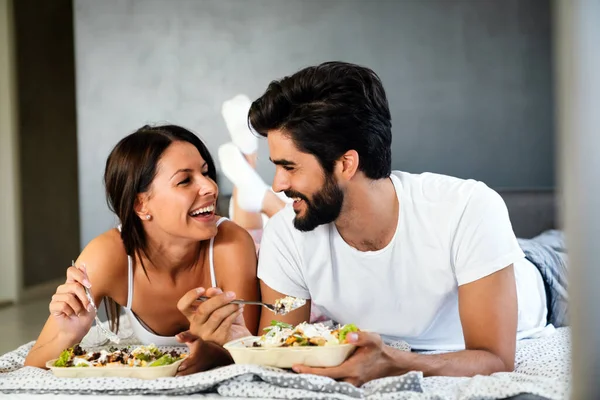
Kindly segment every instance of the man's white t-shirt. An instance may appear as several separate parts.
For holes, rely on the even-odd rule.
[[[519,307],[518,324],[518,338],[529,337],[544,329],[547,315],[545,290],[541,276],[536,267],[525,259],[514,234],[504,202],[498,194],[481,182],[428,173],[416,174],[394,171],[391,176],[399,201],[399,217],[395,235],[387,246],[377,251],[360,251],[347,244],[339,234],[334,223],[319,226],[311,232],[301,232],[293,226],[294,212],[291,204],[274,216],[265,227],[259,256],[258,277],[271,288],[284,294],[312,300],[329,318],[340,323],[354,323],[362,329],[380,333],[385,341],[404,340],[415,350],[459,350],[465,348],[458,308],[458,286],[475,281],[514,264]]]

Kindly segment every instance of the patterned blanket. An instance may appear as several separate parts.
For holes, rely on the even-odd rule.
[[[568,276],[568,272],[567,255],[564,232],[557,230],[549,230],[531,239],[519,239],[519,243],[528,260],[534,264],[540,272],[544,281],[547,296],[548,318],[548,322],[552,324],[556,327],[568,326],[568,294],[567,290]]]
[[[33,343],[29,343],[0,357],[0,393],[9,394],[38,394],[74,395],[152,395],[175,396],[207,393],[230,397],[292,399],[320,398],[337,399],[490,399],[510,397],[522,393],[530,393],[553,400],[568,399],[570,380],[570,328],[560,328],[553,334],[543,338],[518,341],[515,372],[465,378],[433,377],[424,378],[420,372],[412,372],[401,376],[384,378],[369,382],[359,388],[324,377],[309,375],[299,375],[289,371],[252,365],[233,365],[184,377],[156,379],[151,381],[126,378],[88,378],[70,379],[54,377],[51,372],[36,368],[22,366],[26,355]]]

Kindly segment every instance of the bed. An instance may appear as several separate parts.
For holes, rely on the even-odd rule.
[[[372,381],[358,388],[326,378],[307,375],[300,376],[290,372],[256,366],[234,365],[186,377],[161,379],[157,381],[141,381],[130,379],[88,379],[69,382],[55,378],[47,371],[31,368],[19,368],[32,343],[25,344],[14,351],[0,357],[0,392],[7,398],[36,398],[47,399],[92,396],[96,399],[139,398],[144,395],[153,395],[158,398],[168,398],[184,395],[196,398],[266,398],[403,399],[479,399],[483,398],[540,399],[568,399],[571,379],[571,343],[569,328],[559,328],[553,334],[537,339],[522,340],[518,343],[515,372],[465,378],[432,377],[424,378],[420,372],[414,372],[398,377],[391,377]],[[522,238],[530,238],[543,231],[557,228],[556,218],[557,202],[552,190],[497,190],[506,202],[515,233]],[[226,210],[227,201],[222,201],[220,206]],[[91,331],[91,337],[98,333]]]

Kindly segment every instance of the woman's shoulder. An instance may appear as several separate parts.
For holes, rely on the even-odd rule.
[[[89,251],[104,253],[111,250],[118,254],[111,254],[111,256],[115,256],[119,257],[119,255],[126,259],[126,254],[124,245],[119,231],[115,227],[99,235],[93,239],[86,245],[85,249],[89,249]]]
[[[78,264],[85,264],[89,275],[93,275],[97,280],[109,282],[113,279],[128,273],[126,268],[128,260],[124,245],[121,239],[118,229],[111,229],[101,234],[90,241],[85,247],[79,257]]]
[[[254,249],[254,242],[247,230],[241,227],[229,219],[225,220],[219,225],[217,234],[215,238],[215,247],[246,247]]]
[[[246,230],[230,220],[226,220],[219,225],[218,233],[215,238],[214,245],[215,263],[222,265],[238,265],[246,263],[251,267],[255,269],[256,265],[256,248],[253,240],[251,236]]]

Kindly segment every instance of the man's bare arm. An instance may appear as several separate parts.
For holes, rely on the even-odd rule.
[[[303,322],[309,322],[311,306],[311,301],[307,300],[305,305],[285,315],[276,315],[265,309],[262,310],[260,319],[258,335],[261,335],[265,327],[269,326],[272,320],[288,323],[294,326]],[[278,299],[285,297],[286,295],[271,288],[260,279],[261,299],[262,302],[272,304]]]
[[[516,286],[513,266],[512,264],[503,269],[479,280],[460,286],[458,290],[460,319],[463,329],[466,350],[452,353],[433,355],[410,354],[409,369],[423,371],[425,375],[461,376],[486,375],[497,372],[514,370],[518,313]],[[406,362],[404,353],[400,365]]]
[[[422,371],[425,376],[463,376],[488,375],[497,372],[514,370],[517,321],[517,297],[513,266],[511,265],[504,269],[471,283],[459,286],[459,311],[464,334],[466,350],[450,353],[431,355],[418,354],[399,350],[383,345],[380,335],[366,332],[348,334],[347,339],[357,345],[357,350],[351,357],[339,366],[330,368],[312,368],[299,365],[294,367],[295,372],[317,374],[348,382],[358,386],[370,380],[388,376],[401,375],[410,371]]]

